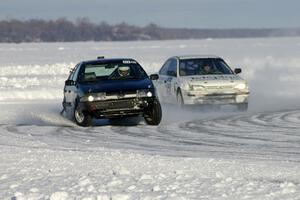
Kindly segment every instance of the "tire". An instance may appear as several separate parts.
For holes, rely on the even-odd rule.
[[[180,108],[184,108],[184,102],[182,94],[180,88],[177,93],[177,97],[176,95],[177,99],[177,104]]]
[[[161,106],[158,100],[156,98],[153,103],[152,107],[149,112],[145,114],[144,118],[146,123],[149,125],[159,125],[161,121],[162,117],[162,111]]]
[[[246,112],[248,109],[248,103],[241,103],[243,104],[238,104],[237,106],[237,110],[242,112]]]
[[[79,109],[77,103],[74,110],[74,121],[75,121],[77,125],[85,127],[90,126],[92,126],[92,119],[91,115],[88,114],[84,112]]]

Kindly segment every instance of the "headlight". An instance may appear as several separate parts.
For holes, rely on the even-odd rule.
[[[248,96],[246,95],[237,95],[236,98],[236,102],[239,103],[247,102],[247,100]]]
[[[194,85],[188,84],[188,90],[190,91],[194,91],[205,90],[205,87],[201,85]]]
[[[247,85],[245,83],[242,83],[237,85],[236,84],[235,89],[243,90],[247,88]]]
[[[195,90],[205,90],[205,87],[201,85],[194,85],[193,88]]]
[[[152,97],[153,95],[151,91],[145,90],[137,90],[137,97],[141,98],[142,97]]]
[[[90,95],[89,97],[88,95],[88,101],[90,101],[90,102],[94,101],[94,96]]]
[[[81,101],[85,102],[87,101],[91,102],[94,101],[105,100],[106,98],[106,93],[104,92],[99,92],[101,93],[96,93],[90,94],[81,98]]]

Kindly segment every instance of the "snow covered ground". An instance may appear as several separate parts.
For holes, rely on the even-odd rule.
[[[300,199],[300,105],[299,101],[300,69],[300,38],[264,38],[260,39],[185,40],[177,41],[74,43],[0,44],[0,51],[0,199],[18,200],[23,199],[114,199],[284,199]],[[251,92],[250,107],[247,113],[232,112],[231,108],[217,112],[182,111],[167,105],[163,105],[163,121],[159,127],[147,126],[142,120],[136,125],[136,119],[130,119],[113,125],[107,120],[98,120],[95,127],[82,128],[60,115],[63,84],[71,67],[81,60],[93,59],[100,55],[108,57],[131,57],[137,59],[149,74],[157,71],[168,57],[183,54],[212,54],[222,56],[233,67],[241,67],[243,71],[241,76],[249,81]]]

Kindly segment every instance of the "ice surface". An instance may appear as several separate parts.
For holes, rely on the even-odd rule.
[[[299,168],[300,154],[299,126],[300,118],[299,102],[300,68],[300,38],[263,38],[261,39],[235,39],[132,42],[43,43],[27,44],[1,44],[0,49],[0,159],[0,199],[199,199],[300,199],[300,172]],[[67,118],[60,115],[63,84],[70,70],[77,62],[103,55],[107,57],[131,57],[140,62],[149,74],[157,72],[165,60],[171,56],[185,54],[214,54],[222,57],[233,67],[241,67],[243,71],[241,76],[249,82],[251,94],[249,112],[243,113],[233,112],[229,109],[221,112],[182,111],[169,105],[163,105],[163,121],[159,127],[146,126],[144,122],[131,119],[111,124],[109,120],[98,120],[95,127],[87,128],[78,127]]]

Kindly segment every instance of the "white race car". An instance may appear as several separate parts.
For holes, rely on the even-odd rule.
[[[159,78],[155,84],[161,101],[167,103],[176,103],[182,106],[185,105],[236,105],[239,110],[244,111],[248,110],[248,103],[249,89],[247,83],[240,76],[236,75],[242,72],[240,68],[232,70],[222,58],[214,56],[175,56],[168,59],[161,68],[159,72]]]

